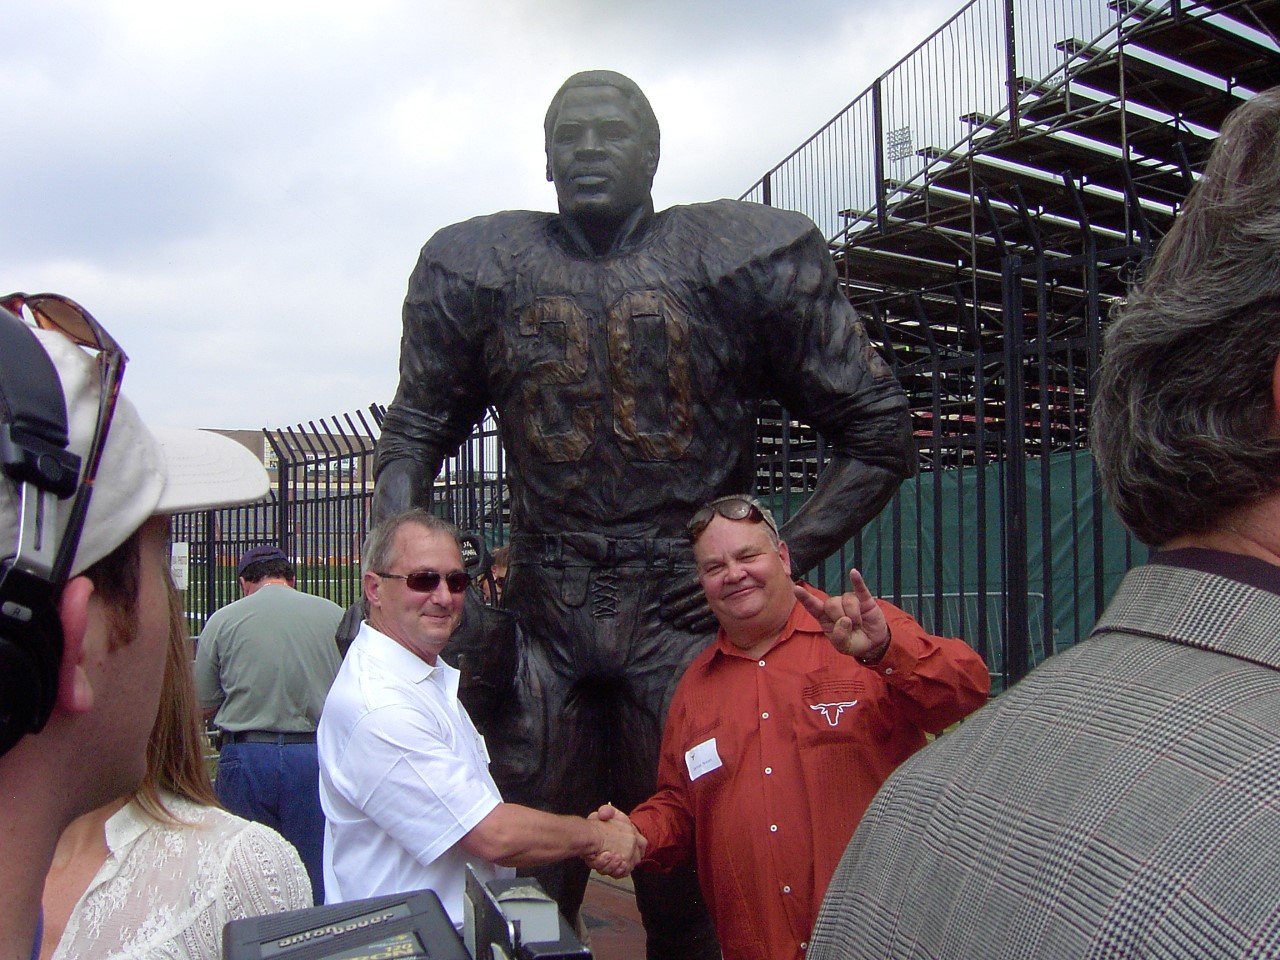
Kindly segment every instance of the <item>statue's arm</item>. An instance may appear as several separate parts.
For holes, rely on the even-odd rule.
[[[820,475],[814,492],[799,511],[788,520],[780,533],[789,547],[794,574],[801,575],[834,554],[868,522],[878,514],[893,496],[903,479],[902,474],[847,456],[836,455],[831,458]]]
[[[907,398],[892,371],[870,341],[863,322],[840,289],[825,240],[815,230],[774,262],[775,277],[786,276],[787,301],[779,310],[795,323],[789,345],[781,347],[780,369],[789,371],[779,382],[778,394],[790,412],[813,425],[830,445],[831,455],[818,479],[813,494],[781,530],[790,550],[794,572],[801,575],[835,553],[884,508],[902,482],[916,471],[916,453]]]
[[[371,521],[375,523],[410,508],[418,507],[429,510],[432,504],[433,483],[442,461],[439,456],[419,459],[406,457],[390,460],[383,464],[377,477],[373,499]]]
[[[471,274],[443,265],[438,252],[449,249],[449,235],[443,240],[434,237],[424,248],[410,280],[403,308],[399,384],[382,420],[375,460],[376,481],[371,518],[375,522],[412,507],[431,509],[433,484],[446,456],[456,451],[482,416],[488,401],[482,364],[483,322],[474,309],[477,299]]]

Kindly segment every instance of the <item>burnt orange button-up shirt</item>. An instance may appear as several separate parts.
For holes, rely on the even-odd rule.
[[[748,659],[720,632],[712,645],[690,664],[674,695],[663,738],[656,795],[632,811],[631,817],[650,844],[643,868],[669,869],[695,855],[702,887],[727,960],[802,959],[828,882],[859,820],[881,784],[898,765],[925,743],[925,731],[938,732],[985,702],[990,678],[982,659],[962,641],[930,636],[905,612],[881,600],[893,640],[881,661],[869,666],[836,651],[813,617],[797,602],[777,644],[758,659]]]

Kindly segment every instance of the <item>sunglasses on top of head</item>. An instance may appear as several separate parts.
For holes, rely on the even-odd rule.
[[[443,580],[450,594],[463,594],[471,584],[471,576],[464,571],[456,571],[443,575],[435,570],[426,570],[404,575],[375,571],[376,576],[386,579],[402,580],[411,591],[427,594],[434,592]]]
[[[746,520],[752,523],[766,523],[775,535],[779,535],[776,524],[770,512],[755,498],[744,495],[730,495],[713,501],[698,510],[687,524],[687,534],[691,542],[697,541],[715,516],[718,515],[730,520]]]

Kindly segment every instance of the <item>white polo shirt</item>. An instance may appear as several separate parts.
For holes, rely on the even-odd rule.
[[[469,856],[457,843],[502,801],[488,768],[489,758],[484,742],[458,699],[459,672],[439,659],[434,668],[365,621],[354,640],[328,694],[317,731],[321,802],[326,818],[324,869],[326,902],[333,903],[426,888],[434,889],[456,927],[462,926],[465,864],[470,862],[482,880],[515,875],[513,871]]]

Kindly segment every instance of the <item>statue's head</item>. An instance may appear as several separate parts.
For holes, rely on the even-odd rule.
[[[548,180],[555,182],[560,209],[567,217],[621,224],[636,208],[651,203],[651,186],[658,165],[660,136],[658,122],[646,97],[633,80],[612,71],[588,71],[573,75],[559,88],[548,109],[544,125]]]

